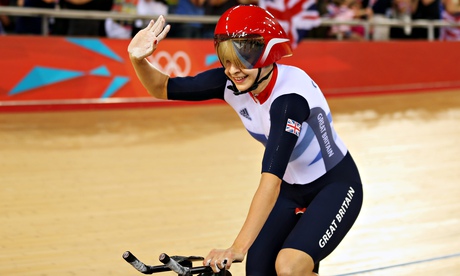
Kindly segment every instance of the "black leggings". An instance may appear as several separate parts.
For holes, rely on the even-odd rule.
[[[311,256],[316,264],[330,254],[339,244],[353,225],[361,209],[363,198],[362,186],[358,170],[351,156],[347,154],[342,161],[322,177],[307,185],[293,185],[283,182],[278,199],[266,223],[248,252],[246,266],[246,276],[276,276],[275,261],[280,250],[284,248],[291,248],[301,250]],[[299,218],[295,213],[296,208],[306,208],[307,208],[304,214]]]

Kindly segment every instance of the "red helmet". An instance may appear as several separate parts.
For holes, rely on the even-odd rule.
[[[214,34],[214,42],[216,51],[221,41],[232,40],[234,49],[241,62],[249,69],[264,67],[276,62],[283,57],[292,55],[292,51],[288,37],[279,23],[274,16],[264,9],[258,6],[252,5],[239,5],[229,9],[222,15],[217,23]]]

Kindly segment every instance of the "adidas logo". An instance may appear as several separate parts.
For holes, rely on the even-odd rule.
[[[249,114],[246,108],[243,109],[239,111],[241,112],[239,112],[240,114],[241,115],[251,121],[252,121],[252,119]]]

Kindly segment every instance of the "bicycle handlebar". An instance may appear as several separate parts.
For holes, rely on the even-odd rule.
[[[177,262],[173,259],[169,257],[166,253],[162,253],[159,258],[159,260],[173,271],[180,275],[187,275],[185,276],[191,275],[190,273],[190,269],[185,267],[184,267]]]
[[[130,251],[127,251],[123,253],[123,258],[136,269],[140,272],[144,274],[152,274],[158,272],[170,271],[171,270],[167,267],[163,266],[153,266],[147,265],[142,262],[135,257]]]
[[[151,274],[159,272],[173,271],[180,276],[190,276],[193,274],[198,274],[218,276],[231,275],[231,273],[224,268],[218,273],[213,273],[211,266],[206,266],[190,267],[182,265],[180,261],[173,259],[178,256],[169,257],[166,253],[162,253],[159,258],[159,259],[164,265],[155,266],[147,265],[142,262],[133,255],[130,251],[123,252],[123,259],[133,266],[135,269],[144,274]],[[198,257],[193,257],[196,261]]]

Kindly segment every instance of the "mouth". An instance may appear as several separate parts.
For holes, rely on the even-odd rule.
[[[234,84],[240,84],[244,82],[247,78],[249,76],[245,76],[243,77],[232,77],[234,82],[236,83]]]

